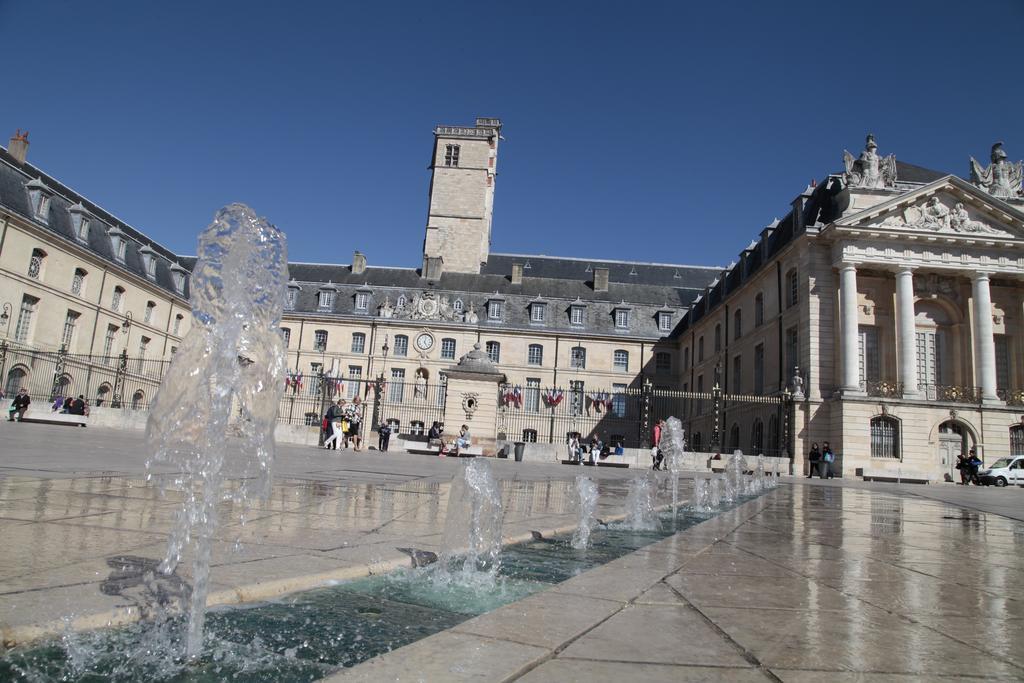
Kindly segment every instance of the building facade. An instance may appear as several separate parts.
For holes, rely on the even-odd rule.
[[[935,480],[949,475],[957,453],[974,446],[990,458],[1024,447],[1022,436],[1024,241],[1020,169],[994,147],[989,167],[972,161],[970,181],[879,156],[872,137],[860,157],[844,156],[846,169],[801,192],[785,218],[768,225],[728,268],[490,253],[500,120],[478,118],[475,125],[436,127],[422,263],[418,269],[373,265],[358,251],[350,264],[291,263],[283,329],[291,377],[280,413],[284,423],[317,425],[325,397],[362,398],[376,421],[390,421],[402,433],[417,434],[444,415],[446,371],[478,343],[507,379],[502,401],[526,417],[507,429],[509,439],[561,441],[565,429],[552,415],[562,390],[578,408],[582,431],[611,430],[639,447],[645,440],[637,407],[623,399],[644,386],[675,394],[667,413],[683,415],[694,449],[789,452],[799,468],[811,442],[831,441],[843,476],[884,476],[893,471]],[[0,318],[0,334],[12,348],[168,361],[189,327],[188,277],[194,258],[173,253],[27,162],[27,140],[17,136],[0,156],[0,282],[6,319]],[[781,420],[715,397],[775,397],[792,393],[792,411]],[[8,363],[2,370],[8,391],[25,381],[34,369]],[[68,376],[68,390],[99,399],[100,385]]]

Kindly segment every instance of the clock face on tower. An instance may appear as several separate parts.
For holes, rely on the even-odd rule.
[[[433,336],[425,332],[417,336],[415,342],[418,349],[422,351],[427,351],[432,348],[434,341]]]

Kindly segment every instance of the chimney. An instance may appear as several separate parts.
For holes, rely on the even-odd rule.
[[[422,276],[427,279],[433,281],[439,280],[441,276],[443,268],[443,258],[439,256],[434,257],[425,257]]]
[[[516,285],[521,285],[523,278],[523,264],[519,263],[513,263],[512,265],[511,284]]]
[[[22,132],[19,128],[9,141],[8,152],[19,164],[25,164],[29,145],[28,136],[28,131]]]
[[[358,275],[365,273],[366,267],[366,258],[364,254],[359,251],[355,251],[353,255],[351,269],[353,274]]]
[[[596,267],[593,272],[593,287],[595,292],[608,292],[609,286],[609,269],[606,267]]]

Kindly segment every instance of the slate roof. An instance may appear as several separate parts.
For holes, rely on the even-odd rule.
[[[149,246],[156,254],[157,265],[155,284],[174,296],[178,296],[171,274],[171,267],[179,262],[177,255],[110,213],[29,163],[19,164],[4,147],[0,147],[0,206],[67,240],[91,251],[116,266],[147,280],[139,249]],[[26,184],[37,178],[55,194],[49,203],[48,220],[45,224],[35,218],[31,210]],[[73,232],[69,207],[81,203],[92,214],[87,245],[79,242]],[[124,263],[120,264],[115,260],[111,243],[107,233],[112,226],[123,231],[127,244]],[[189,297],[187,277],[183,297]]]

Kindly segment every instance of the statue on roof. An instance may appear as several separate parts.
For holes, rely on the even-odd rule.
[[[1005,199],[1016,199],[1024,196],[1022,188],[1022,179],[1024,179],[1024,162],[1020,161],[1015,163],[1008,161],[1006,153],[1003,149],[1003,142],[996,142],[992,147],[990,158],[992,163],[985,169],[972,157],[970,158],[971,174],[971,182],[976,186],[985,190],[994,197]]]
[[[848,186],[854,188],[881,189],[894,188],[897,176],[895,156],[891,154],[882,158],[877,152],[877,146],[874,135],[869,133],[866,138],[865,148],[857,160],[846,149],[843,154],[845,169],[844,178]]]

